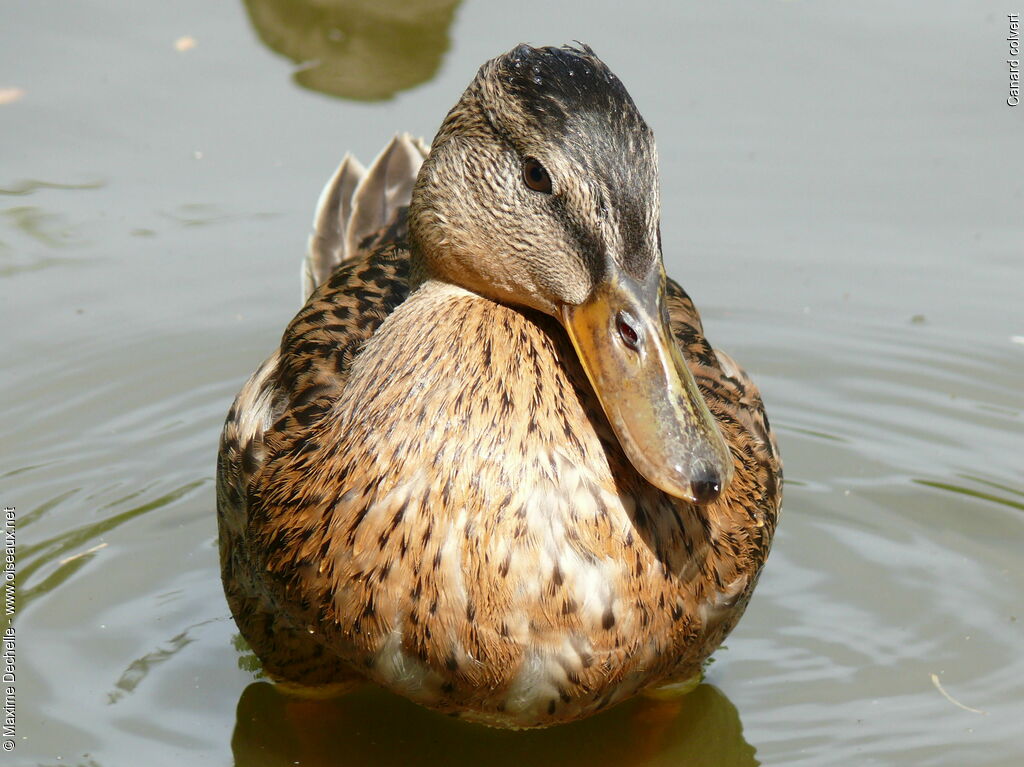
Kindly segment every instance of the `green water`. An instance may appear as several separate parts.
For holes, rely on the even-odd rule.
[[[628,764],[633,765],[1015,765],[1024,762],[1024,357],[1024,137],[1024,107],[1007,107],[1008,8],[1000,4],[769,2],[755,4],[483,3],[85,2],[9,3],[0,26],[0,97],[0,154],[0,305],[3,403],[0,502],[17,508],[17,705],[15,750],[0,754],[4,765]],[[624,81],[659,139],[665,263],[702,309],[709,338],[739,360],[760,383],[786,462],[786,504],[774,551],[749,610],[695,693],[676,704],[635,701],[576,725],[524,734],[491,731],[440,717],[373,689],[330,703],[291,700],[255,677],[220,592],[215,534],[213,476],[217,435],[231,398],[297,309],[300,261],[319,189],[347,149],[368,161],[396,129],[429,137],[481,62],[523,40],[539,43],[588,41]]]

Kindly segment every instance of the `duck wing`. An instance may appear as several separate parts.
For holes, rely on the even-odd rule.
[[[286,413],[294,417],[308,416],[306,406],[341,387],[353,354],[407,294],[408,257],[405,219],[415,178],[428,149],[420,140],[404,134],[395,136],[366,170],[353,155],[346,155],[320,195],[302,271],[304,307],[286,329],[280,348],[263,363],[240,391],[228,415],[221,441],[218,480],[225,490],[233,489],[233,506],[243,497],[249,479],[262,462],[264,435]]]
[[[408,295],[408,256],[406,215],[415,178],[427,150],[421,141],[402,134],[393,139],[366,171],[353,156],[347,155],[321,194],[302,272],[304,306],[286,329],[279,347],[253,374],[236,397],[222,431],[217,466],[217,499],[223,581],[228,599],[242,633],[264,661],[266,670],[273,676],[304,679],[313,684],[339,675],[321,656],[323,650],[283,623],[270,601],[247,543],[250,492],[253,480],[271,455],[282,449],[301,449],[304,434],[329,408],[344,387],[351,361],[383,321]]]
[[[687,293],[670,278],[667,285],[667,303],[672,331],[710,411],[715,417],[738,464],[738,471],[734,477],[730,504],[718,504],[715,508],[723,513],[749,516],[762,521],[756,528],[754,555],[760,561],[767,557],[782,501],[783,469],[776,438],[769,422],[758,387],[744,369],[727,353],[711,346],[705,336],[698,312]],[[734,551],[721,560],[721,579],[727,583],[735,564]]]

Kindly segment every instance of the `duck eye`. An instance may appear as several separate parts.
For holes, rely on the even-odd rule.
[[[526,158],[523,163],[523,180],[529,189],[546,194],[552,194],[552,181],[546,169],[542,166],[540,162],[533,158]]]

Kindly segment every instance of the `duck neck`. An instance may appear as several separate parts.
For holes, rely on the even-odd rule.
[[[409,244],[410,251],[409,264],[409,292],[412,293],[433,277],[430,271],[427,260],[423,256],[421,248],[410,231]]]

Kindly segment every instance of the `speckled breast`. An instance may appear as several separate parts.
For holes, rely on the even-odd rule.
[[[343,395],[293,460],[271,470],[263,504],[275,504],[275,481],[305,521],[280,535],[263,562],[296,626],[304,627],[361,674],[424,705],[492,724],[517,727],[541,726],[584,716],[648,687],[692,676],[739,616],[757,569],[715,564],[716,538],[732,535],[726,515],[707,514],[648,485],[624,459],[566,339],[553,321],[508,309],[451,286],[417,292],[389,317],[355,360]],[[288,472],[304,472],[298,498]]]

